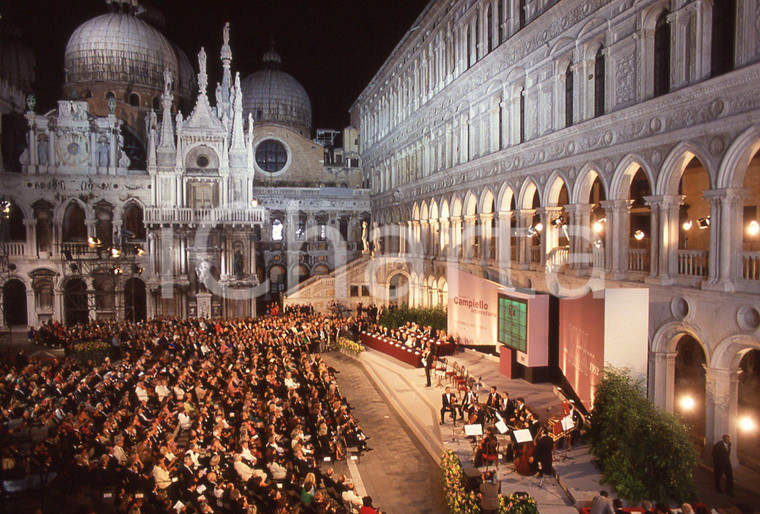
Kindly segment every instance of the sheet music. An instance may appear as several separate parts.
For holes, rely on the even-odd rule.
[[[505,434],[509,429],[505,422],[504,422],[500,420],[500,421],[495,424],[495,426],[499,432],[501,434]]]
[[[522,429],[518,430],[514,430],[513,432],[515,440],[518,443],[528,442],[532,442],[533,438],[531,434],[529,429]]]
[[[465,425],[464,428],[465,434],[468,436],[481,436],[483,433],[482,429],[482,425],[478,424],[474,424],[470,425]]]

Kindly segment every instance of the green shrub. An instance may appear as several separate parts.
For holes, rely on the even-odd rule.
[[[419,326],[430,326],[435,330],[447,330],[447,311],[442,305],[428,308],[419,307],[415,308],[410,308],[406,303],[393,310],[384,310],[379,321],[380,324],[391,329],[397,328],[403,325],[408,321],[416,322]]]
[[[645,499],[667,502],[675,501],[679,503],[695,499],[696,493],[692,473],[697,461],[697,453],[690,441],[688,428],[673,414],[658,410],[644,395],[644,386],[642,380],[634,380],[628,371],[608,367],[596,389],[590,432],[591,452],[600,462],[605,482],[609,483],[619,495],[635,503]]]

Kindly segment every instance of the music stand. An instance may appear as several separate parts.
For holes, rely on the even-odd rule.
[[[532,442],[533,438],[531,434],[529,429],[520,429],[513,431],[513,435],[516,443]]]
[[[569,449],[569,438],[568,432],[572,431],[574,427],[574,421],[571,415],[569,415],[563,418],[562,418],[560,422],[563,430],[563,434],[565,438],[565,450],[561,461],[570,460],[576,460],[568,455]]]
[[[483,429],[482,425],[478,424],[471,424],[469,425],[464,425],[464,431],[465,435],[474,437],[483,435]]]

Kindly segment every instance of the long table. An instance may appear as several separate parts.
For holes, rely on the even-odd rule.
[[[421,361],[421,350],[410,348],[399,342],[386,336],[371,334],[367,332],[362,332],[360,336],[361,343],[370,348],[380,351],[408,364],[418,368],[423,367]],[[442,343],[434,345],[437,356],[452,355],[455,346],[448,343]]]
[[[408,364],[418,368],[422,367],[421,358],[421,352],[405,346],[388,337],[370,334],[366,332],[362,332],[360,337],[362,344],[370,348],[380,351]]]

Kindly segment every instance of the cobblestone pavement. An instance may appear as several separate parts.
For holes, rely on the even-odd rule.
[[[341,393],[347,397],[364,431],[370,438],[370,445],[374,450],[363,455],[358,464],[359,473],[367,493],[373,498],[375,506],[388,513],[442,513],[446,511],[440,479],[440,469],[368,377],[359,363],[344,355],[334,352],[323,354],[325,361],[339,371],[337,378]]]

